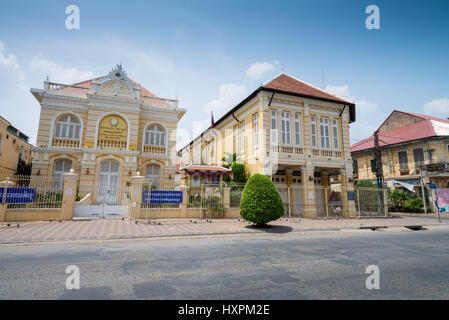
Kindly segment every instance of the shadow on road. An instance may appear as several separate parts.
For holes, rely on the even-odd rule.
[[[254,225],[250,225],[245,227],[245,228],[255,230],[257,230],[268,233],[283,234],[293,231],[293,228],[288,226],[269,225],[266,227],[257,227]]]

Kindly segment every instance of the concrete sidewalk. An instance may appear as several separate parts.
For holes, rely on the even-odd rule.
[[[142,222],[136,223],[129,219],[104,219],[59,222],[55,221],[28,222],[21,223],[19,227],[15,224],[8,225],[4,222],[0,226],[0,244],[12,244],[50,242],[66,242],[93,240],[124,239],[210,235],[237,234],[285,234],[310,231],[370,231],[375,228],[379,231],[393,230],[400,231],[407,231],[406,226],[449,226],[449,223],[440,223],[436,220],[426,218],[403,216],[396,216],[392,218],[380,218],[360,219],[356,218],[336,219],[283,219],[270,223],[271,227],[267,228],[255,228],[247,222],[235,220],[214,220],[210,223],[204,220],[159,220],[153,221],[149,224]]]

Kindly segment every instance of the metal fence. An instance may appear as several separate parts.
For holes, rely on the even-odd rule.
[[[230,208],[239,208],[240,206],[240,202],[244,187],[245,187],[245,184],[243,183],[235,184],[234,182],[230,187]]]
[[[370,217],[375,216],[388,216],[388,189],[383,189],[363,187],[356,187],[354,191],[354,197],[356,209],[358,216]]]
[[[179,191],[179,187],[176,185],[174,180],[170,179],[154,179],[146,177],[143,184],[142,191],[142,197],[145,192],[158,191]],[[178,203],[157,203],[145,202],[142,200],[141,208],[146,209],[175,209],[179,208],[180,204]]]
[[[62,204],[63,190],[63,179],[60,177],[52,177],[33,175],[10,175],[0,174],[0,180],[1,186],[4,190],[1,201],[3,203],[8,203],[6,208],[13,209],[20,209],[25,208],[29,209],[38,208],[61,208]]]

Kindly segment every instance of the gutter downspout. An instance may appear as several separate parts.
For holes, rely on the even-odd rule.
[[[239,122],[239,121],[235,116],[233,111],[232,115],[233,117],[237,122],[238,124]]]

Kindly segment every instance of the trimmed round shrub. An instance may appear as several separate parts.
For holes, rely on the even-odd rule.
[[[271,221],[278,220],[284,213],[284,207],[283,202],[277,189],[269,177],[259,174],[254,174],[248,181],[242,193],[240,204],[240,215],[246,220],[254,223],[258,226],[262,226]]]

